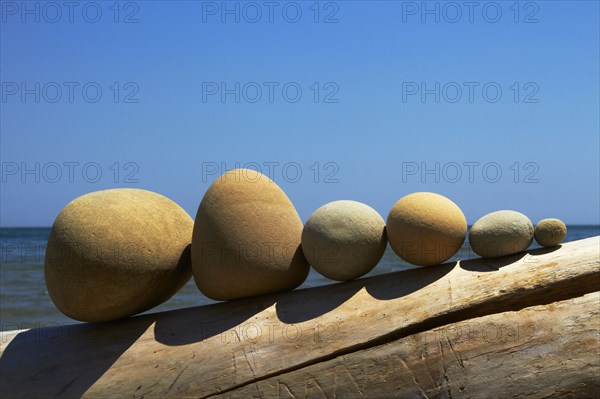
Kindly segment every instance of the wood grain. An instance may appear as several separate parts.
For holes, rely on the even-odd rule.
[[[207,397],[217,394],[227,394],[304,369],[372,348],[378,347],[443,326],[484,316],[504,313],[538,305],[547,305],[575,298],[600,290],[600,237],[593,237],[550,249],[536,250],[503,258],[470,260],[423,268],[321,287],[136,317],[112,323],[72,325],[1,334],[0,391],[2,397],[112,397]]]
[[[509,397],[546,398],[551,397],[600,398],[600,291],[573,299],[523,309],[516,312],[505,312],[451,324],[425,332],[419,333],[382,345],[361,350],[291,372],[243,386],[214,398],[351,398],[355,397],[378,398],[400,397],[405,398],[460,398]]]

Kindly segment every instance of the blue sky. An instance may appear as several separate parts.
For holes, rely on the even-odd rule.
[[[461,2],[377,2],[373,1],[303,2],[226,2],[174,2],[145,1],[131,2],[82,2],[71,11],[60,2],[3,2],[2,6],[0,78],[2,83],[0,152],[2,163],[0,226],[49,226],[63,206],[83,193],[114,187],[133,187],[157,191],[176,201],[193,216],[204,193],[218,173],[240,166],[259,167],[285,190],[304,220],[318,207],[332,200],[351,199],[369,204],[385,216],[398,198],[415,191],[432,191],[448,196],[462,208],[470,224],[491,210],[512,209],[525,213],[534,221],[553,216],[572,224],[599,224],[600,107],[599,100],[599,2],[593,1],[475,2],[471,10]]]

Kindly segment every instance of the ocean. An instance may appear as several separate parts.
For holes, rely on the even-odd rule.
[[[45,250],[50,228],[0,228],[0,331],[77,323],[65,316],[56,309],[46,291],[43,268]],[[215,302],[202,295],[196,287],[192,278],[181,290],[168,301],[145,313],[152,313],[180,308],[210,304]],[[404,262],[388,247],[382,259],[376,268],[366,276],[370,276],[411,269],[417,267]],[[568,227],[566,242],[600,235],[600,226],[589,226],[575,225]],[[299,289],[336,283],[311,270],[307,280]],[[462,249],[452,260],[471,258],[475,257],[466,241]],[[538,247],[534,242],[530,248]]]

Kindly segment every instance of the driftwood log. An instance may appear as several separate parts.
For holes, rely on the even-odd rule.
[[[121,398],[206,397],[233,398],[292,398],[411,397],[485,398],[600,397],[600,236],[548,249],[534,250],[503,258],[468,260],[373,277],[350,282],[193,308],[140,316],[106,324],[80,324],[1,333],[0,397],[7,398],[76,397]]]

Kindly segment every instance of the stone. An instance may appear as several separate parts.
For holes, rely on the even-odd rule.
[[[565,238],[567,231],[567,227],[561,220],[553,218],[550,218],[539,221],[534,230],[534,236],[537,243],[545,247],[552,247],[561,243]]]
[[[121,188],[92,192],[77,198],[63,208],[53,224],[47,244],[44,269],[48,293],[59,310],[73,319],[89,322],[103,322],[127,317],[150,309],[167,300],[179,290],[191,277],[190,245],[193,225],[193,220],[179,205],[162,195],[146,190]]]
[[[355,279],[369,272],[378,264],[384,253],[387,245],[384,220],[374,209],[362,203],[348,200],[341,200],[329,203],[318,208],[309,218],[304,227],[302,234],[302,250],[309,264],[322,275],[332,280],[347,281]]]
[[[309,273],[309,266],[301,250],[302,222],[293,204],[284,192],[268,177],[256,171],[247,169],[235,169],[222,175],[209,187],[200,204],[196,215],[192,240],[192,271],[197,286],[207,297],[217,300],[227,300],[291,290],[303,283]]]
[[[476,254],[485,258],[491,258],[515,254],[523,251],[528,248],[533,239],[534,231],[533,226],[528,217],[521,213],[509,210],[502,210],[487,214],[475,222],[470,231],[469,240],[471,247]]]
[[[459,207],[449,199],[441,195],[428,192],[417,192],[401,198],[390,210],[387,220],[387,234],[390,245],[396,254],[405,261],[420,266],[427,266],[439,264],[449,259],[459,251],[466,237],[467,231],[467,224],[465,216]]]

